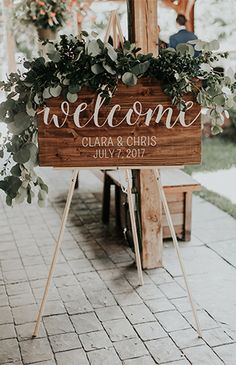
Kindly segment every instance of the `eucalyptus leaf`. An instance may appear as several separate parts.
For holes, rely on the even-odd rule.
[[[41,190],[44,190],[47,194],[48,192],[48,187],[44,182],[42,179],[43,178],[38,177],[36,183],[40,186]]]
[[[27,143],[26,148],[29,150],[30,156],[29,160],[24,163],[25,167],[29,169],[29,170],[38,165],[38,147],[33,143]]]
[[[46,191],[44,192],[48,193],[48,186],[45,184],[44,183],[40,184],[40,186],[41,190]]]
[[[215,103],[220,106],[224,105],[225,101],[225,98],[223,94],[219,95],[218,95],[213,98],[214,103]]]
[[[91,66],[91,71],[95,74],[97,75],[103,72],[104,71],[103,67],[99,64],[95,64]]]
[[[69,85],[70,84],[70,80],[66,78],[65,78],[62,83],[64,84],[62,85]]]
[[[61,56],[59,52],[57,51],[53,51],[55,52],[49,53],[47,54],[49,59],[54,62],[57,63],[61,61]]]
[[[27,197],[27,189],[21,186],[19,189],[17,194],[15,198],[15,202],[16,204],[20,204],[24,202],[24,201]]]
[[[196,40],[198,41],[194,41],[195,46],[195,50],[198,51],[202,51],[203,50],[204,42],[200,40]],[[189,43],[193,43],[191,40]]]
[[[116,73],[116,72],[112,67],[105,63],[103,63],[103,68],[109,73],[113,75],[117,74]]]
[[[87,49],[88,54],[92,56],[93,57],[95,57],[101,54],[101,52],[102,52],[100,47],[97,41],[98,40],[92,40],[88,42]]]
[[[122,77],[122,81],[125,85],[130,86],[136,85],[138,80],[135,74],[134,74],[130,72],[126,72]]]
[[[22,181],[18,178],[20,177],[12,176],[7,176],[4,180],[0,181],[0,189],[2,189],[6,194],[8,196],[12,199],[14,199],[16,196],[19,189],[22,184]]]
[[[30,205],[32,201],[32,200],[34,196],[34,192],[32,191],[30,187],[28,187],[27,190],[27,201]]]
[[[38,199],[38,204],[40,208],[44,208],[46,205],[46,200],[44,200]]]
[[[13,176],[17,176],[20,177],[21,175],[21,169],[19,164],[14,165],[11,169],[11,173]]]
[[[0,103],[0,117],[2,121],[4,119],[6,115],[7,109],[5,103],[7,102],[4,102]]]
[[[57,87],[53,87],[49,88],[49,90],[50,94],[54,97],[57,97],[61,94],[62,88],[60,85],[55,86]]]
[[[69,92],[67,94],[67,100],[71,103],[73,103],[77,101],[78,97],[78,95],[77,94],[73,94]]]
[[[34,102],[38,105],[40,105],[42,101],[42,99],[41,95],[37,94],[34,96]]]
[[[180,53],[182,55],[188,54],[189,55],[192,57],[194,56],[194,51],[195,53],[193,46],[190,44],[185,43],[181,43],[177,45],[176,48],[177,53]]]
[[[24,112],[19,112],[21,113],[16,114],[12,123],[10,123],[8,127],[10,132],[16,135],[18,135],[20,134],[27,129],[28,129],[32,122],[31,117],[27,114]]]
[[[23,65],[26,69],[30,69],[31,65],[31,63],[27,61],[26,60],[23,64]]]
[[[52,53],[56,51],[55,45],[52,43],[47,43],[46,47],[45,48],[47,53]]]
[[[27,163],[25,162],[29,161],[30,157],[30,150],[27,145],[26,143],[17,153],[15,153],[13,158],[15,162],[22,164]]]
[[[48,87],[44,89],[43,94],[43,99],[48,99],[52,97],[52,95],[51,95],[49,90],[51,89]]]
[[[208,73],[212,72],[212,68],[209,64],[205,63],[202,63],[200,67],[200,70]]]
[[[12,200],[13,200],[8,194],[6,197],[6,204],[11,207],[12,205]]]
[[[41,207],[45,207],[46,203],[46,200],[47,194],[44,190],[40,189],[38,193],[38,205]]]
[[[148,69],[150,65],[150,62],[148,61],[144,61],[146,62],[140,63],[136,65],[132,68],[132,73],[134,73],[136,75],[144,74]]]
[[[41,200],[45,200],[47,196],[47,194],[44,190],[40,189],[38,195],[38,199]]]
[[[118,57],[118,55],[114,48],[108,43],[105,44],[106,49],[107,47],[108,55],[112,61],[116,62]]]
[[[26,105],[26,111],[29,116],[34,117],[36,113],[36,111],[34,110],[31,102],[28,102]]]
[[[80,92],[81,88],[81,86],[79,85],[70,85],[68,89],[71,94],[78,94],[76,93]]]
[[[218,135],[216,134],[222,133],[223,130],[221,126],[217,125],[213,125],[215,126],[212,126],[211,131],[213,135]]]

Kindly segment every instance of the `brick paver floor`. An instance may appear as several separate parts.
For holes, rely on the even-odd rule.
[[[193,233],[191,243],[181,243],[182,250],[194,295],[198,305],[198,311],[204,339],[198,339],[175,252],[171,242],[166,242],[164,252],[164,268],[144,272],[144,287],[138,287],[137,273],[133,263],[133,255],[120,236],[115,232],[113,220],[108,228],[101,224],[101,182],[89,172],[82,172],[79,191],[75,192],[64,239],[39,335],[37,339],[31,339],[35,319],[39,303],[41,299],[55,240],[58,233],[60,218],[65,202],[67,185],[71,172],[44,170],[50,189],[48,208],[39,208],[35,203],[31,206],[17,206],[13,209],[6,207],[2,200],[0,204],[0,257],[1,261],[0,282],[0,365],[29,365],[33,364],[44,365],[151,365],[155,364],[184,365],[188,364],[201,365],[236,364],[236,221],[215,207],[195,197],[193,207]]]

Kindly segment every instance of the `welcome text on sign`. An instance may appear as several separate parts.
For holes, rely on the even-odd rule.
[[[187,124],[185,120],[185,115],[190,112],[194,104],[193,101],[186,101],[186,111],[179,111],[177,118],[173,121],[173,108],[171,107],[164,108],[162,104],[157,104],[154,109],[150,108],[144,110],[142,103],[139,101],[135,101],[132,106],[121,120],[117,121],[115,116],[116,112],[121,110],[121,105],[117,104],[113,105],[105,120],[99,122],[99,112],[105,101],[105,99],[98,95],[96,101],[93,115],[84,123],[83,113],[88,108],[88,104],[85,102],[81,102],[75,109],[74,113],[70,114],[70,104],[66,101],[62,102],[60,106],[60,112],[65,117],[60,119],[56,114],[51,115],[50,107],[46,107],[38,113],[42,113],[45,115],[43,116],[44,124],[49,125],[52,123],[58,128],[62,128],[66,123],[69,117],[73,117],[73,121],[76,127],[81,129],[89,126],[91,123],[98,128],[101,128],[107,125],[111,128],[116,128],[126,123],[129,126],[134,126],[138,124],[141,117],[145,119],[143,124],[147,127],[154,124],[159,124],[163,117],[166,117],[165,122],[166,129],[172,129],[178,122],[183,127],[189,127],[198,119],[200,112]],[[80,120],[83,119],[83,122]]]

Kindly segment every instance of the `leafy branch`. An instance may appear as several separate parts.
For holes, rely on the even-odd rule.
[[[30,203],[37,192],[39,206],[43,206],[48,190],[47,186],[37,174],[35,168],[38,164],[38,133],[36,113],[39,108],[44,107],[46,99],[60,96],[71,103],[75,103],[81,90],[85,86],[101,94],[109,102],[121,81],[128,86],[136,85],[140,77],[149,77],[160,81],[164,92],[171,97],[173,105],[177,105],[180,110],[186,110],[185,95],[193,92],[198,103],[208,109],[208,115],[212,122],[212,133],[220,133],[227,109],[236,105],[236,84],[235,77],[232,71],[225,75],[216,72],[213,66],[215,61],[228,56],[224,53],[219,54],[213,50],[218,46],[216,41],[209,43],[198,41],[193,44],[179,44],[176,50],[170,48],[162,51],[156,59],[152,54],[142,54],[136,46],[126,41],[123,48],[115,49],[108,43],[103,42],[94,34],[90,36],[84,31],[76,37],[63,35],[58,43],[48,42],[43,43],[47,51],[47,59],[43,57],[36,58],[32,62],[24,61],[25,72],[10,74],[7,81],[0,83],[0,88],[6,92],[6,100],[0,104],[0,118],[7,126],[8,132],[0,149],[0,158],[4,159],[4,166],[0,174],[4,177],[0,182],[0,187],[6,194],[6,201],[8,205],[25,201]]]

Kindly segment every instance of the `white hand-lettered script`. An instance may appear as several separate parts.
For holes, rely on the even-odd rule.
[[[38,113],[43,113],[43,120],[46,126],[52,123],[58,128],[62,128],[66,123],[69,117],[73,117],[73,122],[77,128],[83,128],[88,127],[92,122],[97,128],[101,128],[107,126],[114,128],[118,127],[124,124],[131,126],[138,124],[140,118],[144,118],[144,122],[142,123],[148,127],[159,123],[165,116],[165,125],[167,129],[173,128],[177,123],[186,128],[191,126],[198,119],[200,112],[189,122],[187,124],[185,119],[186,113],[190,113],[194,104],[193,101],[186,101],[186,111],[180,111],[176,118],[173,121],[173,107],[165,107],[161,104],[157,104],[155,108],[144,110],[142,103],[136,100],[128,110],[122,120],[117,120],[115,113],[123,108],[119,103],[112,106],[106,118],[99,118],[100,110],[106,100],[99,94],[97,97],[94,109],[94,112],[90,118],[86,120],[83,116],[83,112],[88,108],[88,104],[85,102],[81,102],[76,108],[74,112],[70,115],[70,103],[66,101],[62,102],[60,106],[60,120],[57,114],[51,114],[51,111],[50,107],[46,107]]]

